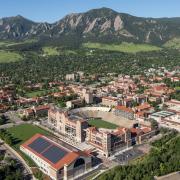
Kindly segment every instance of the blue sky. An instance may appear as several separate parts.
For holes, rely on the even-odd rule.
[[[64,16],[69,13],[76,12],[84,12],[90,9],[95,8],[106,7],[111,8],[117,11],[131,14],[136,16],[151,17],[180,17],[180,0],[0,0],[0,17],[14,16],[19,14],[32,20],[39,22],[41,21],[54,22],[58,20]]]

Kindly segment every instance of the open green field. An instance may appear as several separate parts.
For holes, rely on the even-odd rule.
[[[25,124],[17,126],[7,129],[7,132],[12,136],[15,141],[14,145],[13,146],[13,147],[26,161],[29,165],[31,167],[33,167],[37,165],[26,155],[22,152],[20,150],[20,145],[22,144],[29,139],[34,135],[38,133],[45,135],[50,135],[50,133],[36,126],[29,124]]]
[[[180,49],[180,38],[175,38],[171,40],[170,40],[163,45],[163,46],[167,48]]]
[[[2,50],[0,50],[0,63],[4,63],[15,62],[21,60],[22,60],[22,56],[19,54],[15,52],[11,52]]]
[[[99,49],[111,51],[116,51],[130,53],[144,52],[149,51],[157,51],[162,49],[159,47],[154,46],[146,44],[140,44],[128,43],[124,42],[120,44],[106,44],[96,43],[92,43],[88,42],[90,43],[85,43],[84,42],[83,47],[93,49]]]
[[[36,126],[29,124],[21,124],[23,125],[15,126],[13,127],[8,129],[8,131],[12,136],[13,138],[17,139],[18,142],[13,146],[19,149],[19,146],[34,135],[38,133],[45,135],[50,135],[50,133]]]
[[[0,41],[0,47],[8,47],[16,45],[30,44],[31,43],[37,42],[37,39],[27,39],[29,40],[21,41]]]
[[[44,54],[48,56],[54,56],[59,55],[59,53],[56,47],[43,47],[42,49]]]
[[[59,89],[55,87],[54,88],[48,89],[43,89],[39,90],[29,91],[25,93],[25,96],[29,98],[38,97],[43,95],[47,95],[47,94],[55,92],[59,92]]]
[[[6,41],[0,41],[0,47],[7,45],[9,43]]]
[[[94,126],[98,128],[114,129],[116,129],[118,126],[114,124],[110,123],[100,119],[92,119],[88,121],[88,124],[92,126]]]
[[[46,46],[47,47],[43,47],[42,50],[44,55],[51,56],[66,55],[72,55],[77,54],[75,51],[67,49],[58,49],[58,47],[54,47]]]

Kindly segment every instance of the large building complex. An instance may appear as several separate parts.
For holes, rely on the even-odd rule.
[[[56,180],[69,180],[74,179],[80,175],[81,175],[90,170],[91,170],[91,156],[86,153],[87,152],[79,151],[73,151],[62,146],[58,144],[46,137],[40,134],[36,134],[31,138],[23,144],[21,145],[20,149],[36,163],[42,172],[48,175],[51,179]]]
[[[112,97],[103,97],[102,100],[102,105],[110,107],[117,106],[119,105],[119,101],[118,98]]]
[[[88,124],[86,121],[79,117],[75,116],[70,116],[68,113],[68,111],[65,111],[55,107],[51,107],[48,113],[48,123],[52,125],[58,132],[68,137],[73,140],[74,140],[78,142],[83,142],[85,139],[85,135],[84,128],[85,130],[88,126]]]
[[[108,112],[112,109],[105,107],[90,107],[75,109],[71,111],[65,111],[56,107],[52,106],[49,111],[48,116],[48,123],[60,133],[64,135],[70,139],[79,143],[84,142],[91,145],[97,149],[102,154],[107,157],[112,155],[118,151],[125,149],[130,146],[134,143],[140,143],[155,134],[150,127],[144,125],[140,127],[137,126],[137,122],[133,120],[125,119],[124,120],[131,122],[131,126],[128,128],[122,128],[118,127],[117,129],[113,129],[97,128],[89,125],[88,122],[91,118],[98,117],[101,115],[101,117],[108,116],[112,121],[114,120],[110,118],[117,117],[117,116],[112,114],[112,112]],[[135,127],[136,124],[136,129]]]
[[[119,150],[121,150],[124,148],[126,148],[131,145],[131,131],[125,128],[120,128],[114,131],[110,131],[103,129],[98,129],[94,127],[91,127],[86,130],[86,135],[87,135],[86,139],[87,143],[91,144],[94,146],[106,156],[108,156],[107,157],[113,153],[114,153]]]

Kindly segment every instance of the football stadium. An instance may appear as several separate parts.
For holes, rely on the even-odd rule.
[[[111,111],[111,108],[103,107],[89,107],[81,108],[70,110],[63,110],[56,107],[52,106],[48,113],[48,122],[56,131],[75,142],[82,143],[84,142],[91,145],[95,148],[106,157],[110,156],[119,151],[123,150],[136,143],[141,143],[146,139],[152,136],[154,133],[148,123],[142,124],[139,125],[138,121],[132,120],[118,114],[118,115],[113,111]],[[104,123],[109,127],[104,128]]]

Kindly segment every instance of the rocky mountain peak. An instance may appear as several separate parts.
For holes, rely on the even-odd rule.
[[[175,37],[180,37],[180,18],[142,18],[129,15],[130,14],[119,13],[111,9],[102,7],[104,8],[90,10],[84,13],[73,13],[66,16],[62,19],[56,22],[51,24],[47,23],[36,23],[23,17],[20,14],[14,17],[4,18],[0,19],[0,39],[19,39],[30,38],[33,36],[40,38],[44,36],[54,38],[61,38],[67,36],[71,36],[78,37],[82,39],[94,39],[97,41],[115,41],[120,42],[124,41],[142,43],[161,44]]]

